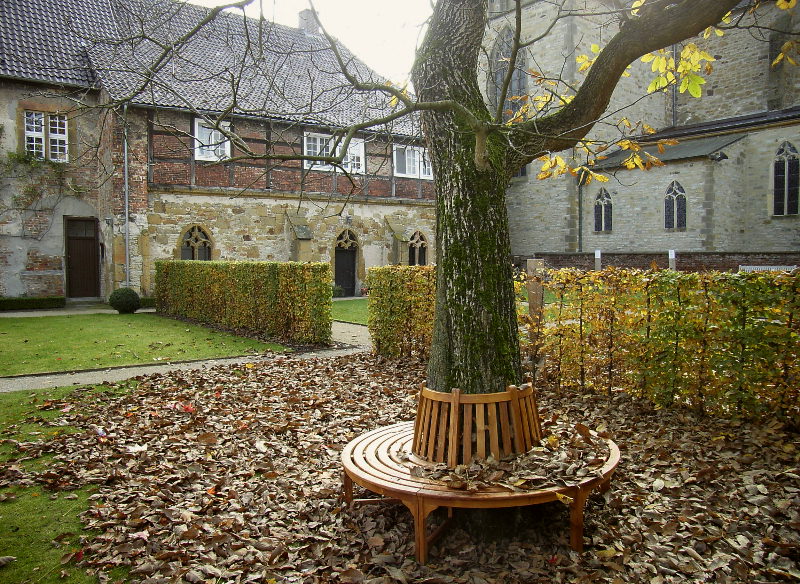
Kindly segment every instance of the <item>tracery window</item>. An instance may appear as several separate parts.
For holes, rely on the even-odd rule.
[[[194,226],[186,231],[183,238],[181,248],[181,260],[211,260],[212,243],[206,232],[198,226]]]
[[[673,181],[669,186],[665,194],[664,207],[665,211],[664,218],[664,225],[666,229],[686,230],[686,205],[687,201],[684,188],[677,181]]]
[[[613,221],[613,204],[610,194],[603,188],[597,196],[595,200],[594,213],[594,232],[608,232],[612,231]]]
[[[505,28],[498,37],[491,54],[491,64],[490,85],[488,89],[488,95],[494,107],[498,105],[501,95],[503,84],[509,68],[514,39],[514,32],[509,28]],[[508,120],[511,116],[511,112],[518,110],[522,102],[513,100],[513,97],[527,95],[525,70],[526,65],[523,53],[519,51],[504,104],[505,116]]]
[[[424,235],[420,231],[416,231],[409,241],[409,265],[427,265],[427,241]]]
[[[344,230],[338,237],[336,243],[336,248],[345,249],[358,248],[358,243],[356,238],[352,231],[348,230]]]
[[[785,141],[781,146],[776,155],[773,166],[773,215],[798,215],[798,196],[800,192],[800,158],[794,145]]]

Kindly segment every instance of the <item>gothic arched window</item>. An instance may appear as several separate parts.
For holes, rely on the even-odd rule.
[[[612,232],[613,206],[611,197],[604,187],[597,196],[595,200],[594,213],[594,232]]]
[[[665,195],[664,204],[665,213],[664,218],[664,225],[666,229],[672,229],[685,230],[686,226],[686,205],[687,201],[684,188],[677,181],[673,181],[668,188]]]
[[[183,237],[181,248],[181,260],[211,260],[212,243],[206,232],[201,228],[197,226],[193,226],[186,231]]]
[[[774,180],[773,189],[773,215],[798,215],[798,196],[800,192],[800,160],[797,149],[790,142],[784,142],[781,146],[776,155],[773,166],[773,176]]]
[[[423,234],[417,230],[409,241],[409,265],[427,265],[427,241]]]
[[[500,99],[504,81],[509,69],[514,39],[514,32],[509,28],[505,28],[496,39],[491,55],[490,74],[488,93],[492,105],[496,108]],[[527,94],[526,86],[525,61],[523,53],[519,51],[516,61],[504,104],[505,115],[506,119],[512,116],[508,112],[518,110],[522,102],[512,100],[513,97]]]

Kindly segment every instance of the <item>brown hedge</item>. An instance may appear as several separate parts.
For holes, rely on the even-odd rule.
[[[428,357],[431,341],[435,300],[435,272],[431,266],[385,266],[368,269],[367,282],[369,290],[368,304],[369,308],[368,326],[376,352],[381,355],[394,358],[416,355],[424,358]]]
[[[187,318],[228,328],[248,330],[289,342],[308,344],[328,344],[331,339],[331,269],[328,263],[298,263],[214,261],[206,262],[169,260],[156,262],[156,306],[159,313]]]

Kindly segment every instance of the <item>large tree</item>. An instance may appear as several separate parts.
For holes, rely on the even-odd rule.
[[[561,151],[576,145],[602,116],[623,73],[632,62],[646,54],[686,39],[721,21],[740,0],[649,0],[633,15],[625,2],[616,2],[622,22],[617,33],[599,55],[571,101],[553,113],[506,125],[501,106],[493,113],[487,107],[478,83],[478,62],[488,21],[486,0],[438,0],[424,40],[419,49],[412,76],[423,119],[423,129],[434,167],[437,201],[437,289],[434,334],[428,373],[428,385],[443,392],[455,387],[471,393],[495,392],[520,381],[521,373],[505,192],[510,178],[520,167],[547,153]],[[521,5],[516,1],[517,31],[505,86],[507,92],[520,40]]]

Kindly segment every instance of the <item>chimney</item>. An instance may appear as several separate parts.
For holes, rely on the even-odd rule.
[[[318,34],[320,33],[318,24],[311,9],[305,9],[299,12],[299,29],[304,31],[308,34]]]

